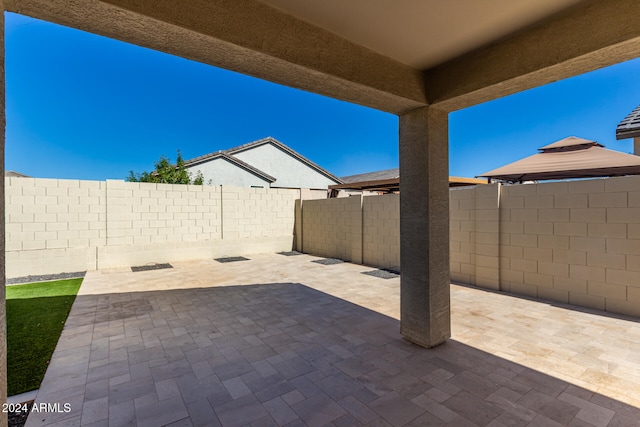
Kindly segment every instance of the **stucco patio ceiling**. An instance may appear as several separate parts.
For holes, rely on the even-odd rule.
[[[348,1],[334,0],[317,1],[281,0],[259,0],[297,18],[327,30],[355,43],[416,69],[427,69],[493,42],[538,22],[585,0],[524,0],[515,2],[511,0],[457,0],[453,1],[431,0],[410,0],[399,3],[395,0],[352,0]]]

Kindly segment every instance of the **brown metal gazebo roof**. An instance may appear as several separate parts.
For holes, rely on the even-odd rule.
[[[597,142],[575,137],[569,137],[541,148],[539,153],[480,175],[491,180],[503,180],[513,182],[560,179],[602,177],[640,174],[640,156],[633,155],[607,149]]]

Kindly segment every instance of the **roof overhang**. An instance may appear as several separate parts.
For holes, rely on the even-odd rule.
[[[449,176],[449,187],[459,187],[463,186],[482,185],[487,184],[489,180],[482,178],[477,178],[457,177]]]
[[[348,183],[337,185],[332,185],[328,187],[329,189],[342,190],[359,190],[364,191],[395,192],[400,190],[400,178],[364,181]],[[449,187],[455,187],[487,184],[487,179],[475,178],[455,177],[449,176]]]
[[[375,191],[388,192],[399,191],[399,178],[390,178],[392,179],[375,180],[356,182],[334,185],[329,186],[328,189],[343,190],[352,190]]]
[[[591,169],[587,170],[579,169],[559,171],[528,173],[504,175],[493,175],[488,178],[492,179],[513,182],[520,182],[546,180],[583,179],[581,178],[599,178],[620,176],[633,175],[640,175],[640,166],[627,166],[623,167],[612,167],[596,169]]]
[[[469,0],[451,2],[432,0],[404,2],[401,8],[392,0],[370,1],[366,0],[307,2],[288,0],[199,1],[113,0],[3,0],[5,10],[65,25],[316,93],[398,114],[431,105],[448,112],[640,56],[640,27],[637,21],[640,5],[636,0],[495,0],[484,2]]]

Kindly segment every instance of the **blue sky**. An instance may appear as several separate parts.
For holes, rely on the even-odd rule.
[[[274,137],[338,176],[398,167],[398,118],[393,115],[275,84],[98,36],[13,14],[6,13],[6,74],[7,130],[5,167],[31,176],[82,179],[125,179],[130,169],[139,172],[153,169],[153,162],[163,154],[174,160],[178,149],[188,158],[239,145],[268,136]],[[640,59],[628,62],[456,112],[450,115],[450,174],[458,176],[473,176],[535,153],[537,148],[570,135],[597,140],[612,149],[631,153],[631,140],[615,141],[615,127],[640,101]]]

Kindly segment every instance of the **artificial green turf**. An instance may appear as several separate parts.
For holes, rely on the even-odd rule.
[[[7,286],[6,291],[7,357],[8,396],[38,389],[43,378],[52,355],[81,283],[82,279],[75,279]]]

